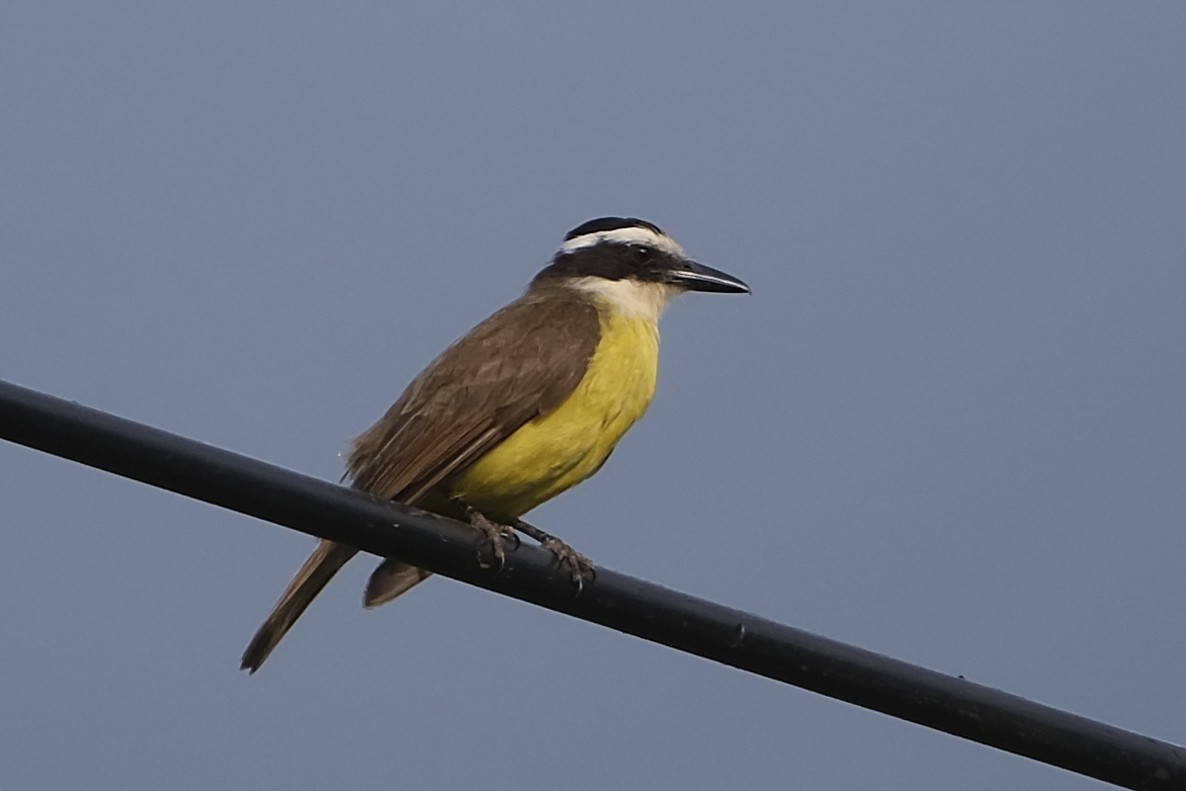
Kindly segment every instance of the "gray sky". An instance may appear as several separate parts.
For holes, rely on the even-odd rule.
[[[1186,4],[1176,2],[1100,3],[496,4],[3,4],[0,22],[0,377],[331,480],[346,440],[367,426],[439,349],[518,293],[573,225],[602,214],[635,214],[662,225],[699,259],[748,280],[753,297],[686,296],[667,313],[660,389],[650,412],[595,479],[534,512],[535,520],[605,566],[1160,738],[1185,742],[1186,559]],[[370,560],[349,565],[255,678],[237,672],[240,651],[312,544],[307,537],[14,446],[0,443],[0,712],[0,786],[7,788],[565,788],[1090,789],[1098,783],[440,579],[373,613],[359,607]]]

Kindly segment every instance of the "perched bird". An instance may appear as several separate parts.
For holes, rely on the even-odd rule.
[[[750,290],[740,279],[692,261],[672,238],[651,223],[632,218],[606,217],[588,222],[570,231],[549,265],[534,277],[524,295],[486,319],[439,355],[411,383],[385,415],[351,443],[347,473],[355,487],[375,495],[466,520],[485,533],[497,558],[514,526],[539,540],[580,578],[592,565],[567,545],[519,520],[525,513],[597,472],[623,435],[646,411],[656,387],[659,346],[658,320],[670,298],[685,291],[745,293]],[[358,550],[323,539],[296,575],[244,653],[241,667],[254,673],[328,581]],[[369,608],[392,600],[432,574],[394,558],[383,561],[370,578],[363,601]]]

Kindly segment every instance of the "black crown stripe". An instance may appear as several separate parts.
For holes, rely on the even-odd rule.
[[[564,240],[566,242],[578,237],[590,234],[634,227],[647,229],[657,234],[664,235],[662,231],[655,224],[636,218],[610,217],[603,217],[588,221],[568,232]]]

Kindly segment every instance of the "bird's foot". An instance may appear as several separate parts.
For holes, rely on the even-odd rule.
[[[556,558],[561,567],[568,567],[579,594],[586,580],[592,580],[594,576],[594,564],[586,557],[561,540],[551,537],[542,542],[542,547],[551,552]]]
[[[593,562],[561,540],[521,520],[517,520],[514,527],[539,542],[542,547],[552,553],[561,567],[568,569],[577,588],[577,595],[581,592],[586,581],[591,581],[595,575]]]
[[[499,571],[505,562],[506,547],[510,542],[512,550],[519,546],[520,540],[513,527],[495,523],[473,508],[467,509],[471,525],[480,531],[484,535],[484,540],[480,546],[478,556],[479,565],[484,568],[493,568]]]

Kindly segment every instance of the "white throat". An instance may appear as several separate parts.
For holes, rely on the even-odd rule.
[[[657,323],[668,302],[679,290],[667,284],[626,279],[616,280],[590,276],[571,280],[572,286],[593,295],[607,303],[615,310],[627,318]]]

